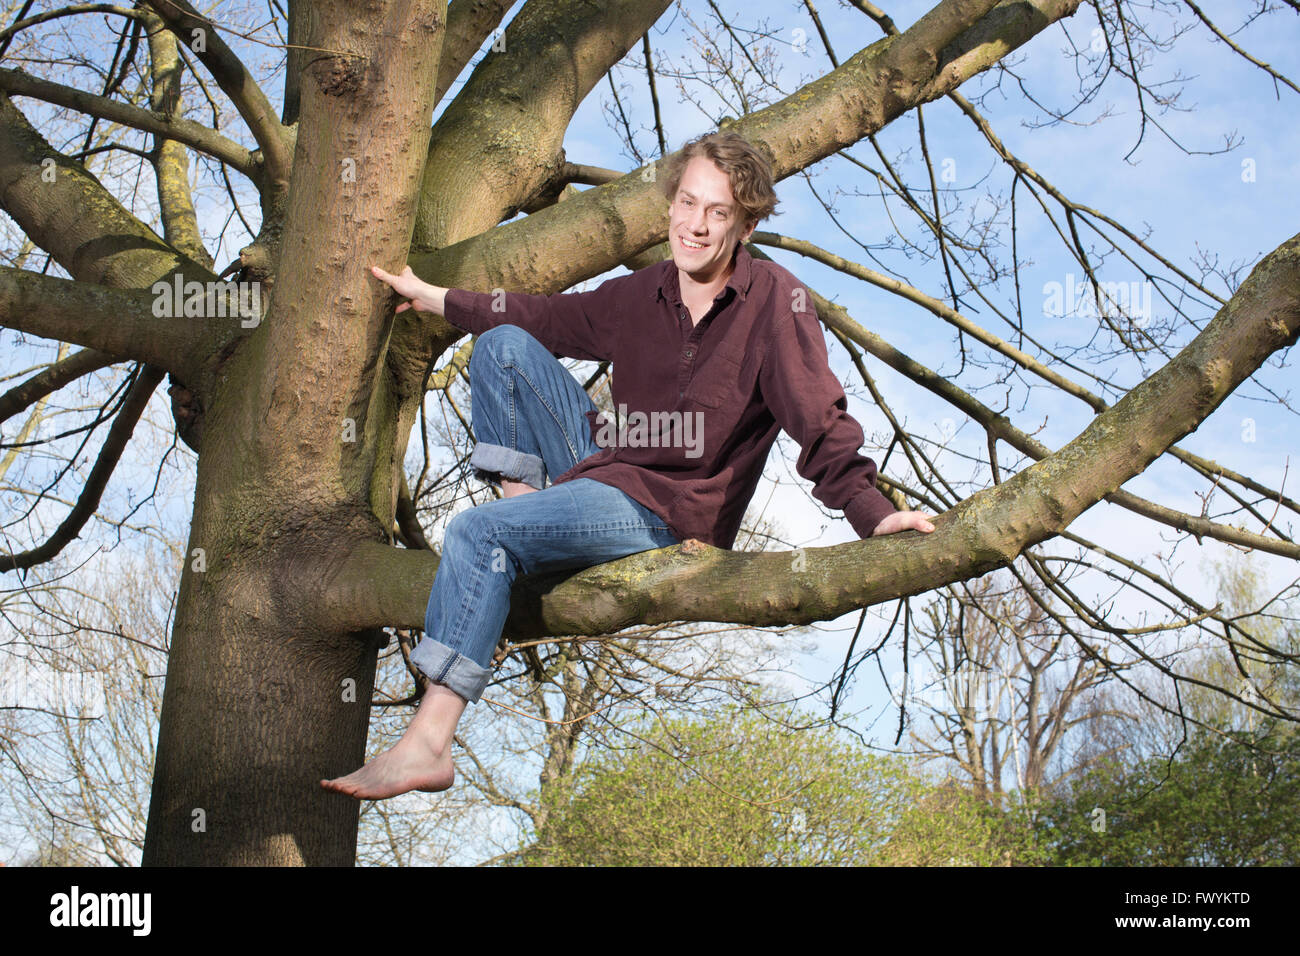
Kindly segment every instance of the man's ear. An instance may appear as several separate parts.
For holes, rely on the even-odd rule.
[[[749,240],[758,223],[757,220],[750,220],[746,226],[745,231],[741,237],[740,241],[745,242]]]

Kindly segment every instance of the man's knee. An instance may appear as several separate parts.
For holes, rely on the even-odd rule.
[[[499,325],[485,331],[479,335],[475,342],[470,361],[470,374],[474,374],[476,365],[491,359],[500,367],[518,365],[523,358],[530,346],[539,345],[534,337],[522,328],[511,325]]]
[[[479,508],[475,507],[463,511],[454,516],[448,523],[445,535],[447,545],[461,550],[474,547],[492,536],[492,522],[481,513]]]
[[[480,506],[460,512],[448,523],[443,550],[454,549],[454,553],[464,556],[476,555],[475,560],[488,560],[488,570],[514,575],[518,570],[518,558],[509,543],[510,536],[505,533],[506,527],[491,511],[491,507]]]

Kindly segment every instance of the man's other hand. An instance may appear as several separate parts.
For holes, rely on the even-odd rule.
[[[399,275],[390,274],[372,264],[371,269],[373,275],[391,286],[397,293],[410,301],[399,304],[395,311],[400,312],[410,308],[423,312],[431,312],[438,315],[444,315],[444,308],[446,288],[434,286],[419,279],[407,264]]]
[[[873,531],[871,536],[876,537],[910,529],[928,533],[934,530],[934,526],[930,521],[931,516],[919,511],[900,511],[889,515],[882,520]]]

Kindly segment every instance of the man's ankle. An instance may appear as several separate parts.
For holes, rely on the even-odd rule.
[[[500,484],[501,484],[503,497],[508,498],[530,493],[539,490],[526,483],[515,481],[508,479],[502,478]]]

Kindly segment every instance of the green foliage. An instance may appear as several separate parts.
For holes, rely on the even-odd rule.
[[[1151,757],[1130,768],[1111,761],[1080,780],[1068,796],[1044,807],[1040,816],[1040,835],[1055,847],[1056,862],[1064,865],[1159,866],[1197,866],[1295,865],[1300,862],[1300,736],[1290,729],[1269,735],[1252,747],[1239,735],[1224,737],[1198,730],[1171,760]]]
[[[1284,603],[1262,614],[1257,610],[1266,604],[1261,574],[1246,562],[1219,565],[1219,597],[1246,635],[1233,633],[1240,646],[1235,659],[1224,646],[1213,646],[1179,669],[1203,683],[1186,686],[1180,698],[1184,713],[1205,725],[1185,724],[1169,714],[1152,713],[1168,753],[1134,761],[1108,760],[1075,782],[1067,794],[1043,808],[1039,821],[1041,838],[1053,845],[1058,863],[1070,865],[1161,866],[1295,865],[1300,862],[1300,735],[1294,722],[1272,715],[1274,708],[1294,714],[1300,704],[1300,670],[1270,654],[1267,665],[1255,653],[1256,641],[1293,656],[1300,648]]]
[[[1051,849],[1040,845],[1028,807],[1017,803],[1004,810],[950,780],[928,790],[918,781],[916,789],[918,799],[900,819],[882,852],[873,862],[882,865],[907,866],[1022,866],[1043,865],[1052,862]]]
[[[950,784],[939,789],[912,771],[906,758],[876,756],[830,730],[787,730],[784,725],[801,723],[796,714],[786,711],[780,723],[747,709],[728,711],[706,722],[672,721],[630,728],[644,743],[626,751],[601,751],[579,766],[569,780],[543,796],[548,815],[536,842],[517,858],[524,865],[827,865],[993,863],[1021,862],[1031,838],[1026,828],[1017,827]]]
[[[1218,644],[1181,658],[1178,670],[1187,679],[1176,703],[1190,719],[1186,723],[1152,706],[1140,723],[1148,744],[1105,759],[1054,793],[1012,796],[1001,807],[951,780],[930,780],[903,756],[878,756],[831,730],[788,730],[811,721],[791,709],[768,717],[751,708],[726,711],[704,721],[642,722],[626,729],[639,746],[595,753],[540,798],[546,812],[535,842],[522,850],[516,862],[538,865],[939,865],[1224,866],[1300,864],[1300,734],[1295,723],[1275,715],[1300,710],[1300,670],[1279,660],[1300,651],[1291,608],[1262,597],[1262,578],[1241,562],[1219,568],[1221,601],[1236,623],[1237,656]]]

